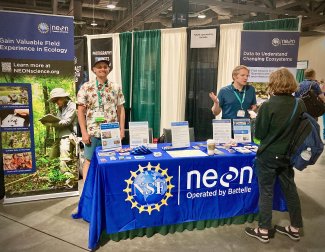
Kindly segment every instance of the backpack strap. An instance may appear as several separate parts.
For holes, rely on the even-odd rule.
[[[272,143],[279,137],[282,135],[287,134],[288,129],[287,128],[287,127],[290,123],[297,110],[298,104],[298,100],[299,99],[295,98],[295,104],[292,112],[290,117],[281,129],[281,130],[278,131],[278,134],[274,135],[269,142],[269,143],[263,146],[261,147],[263,148],[258,148],[257,154],[259,154],[259,155]]]

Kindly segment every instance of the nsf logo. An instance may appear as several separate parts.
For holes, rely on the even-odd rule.
[[[45,34],[49,32],[49,26],[45,23],[43,22],[38,25],[38,29],[40,33]]]
[[[171,183],[172,176],[168,176],[167,172],[168,168],[164,170],[160,168],[160,164],[153,166],[149,163],[143,168],[140,164],[138,170],[134,172],[130,170],[131,176],[129,179],[124,181],[127,183],[127,187],[123,190],[127,195],[126,201],[129,201],[131,204],[131,208],[136,207],[139,211],[139,213],[146,212],[150,215],[153,210],[161,211],[160,208],[164,205],[168,205],[167,202],[170,197],[172,197],[171,190],[174,187]]]
[[[273,38],[272,43],[273,46],[277,46],[281,45],[281,42],[279,38]]]

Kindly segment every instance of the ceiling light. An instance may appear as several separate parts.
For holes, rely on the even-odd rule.
[[[107,8],[112,9],[116,8],[116,3],[112,1],[108,1]]]
[[[114,4],[109,4],[108,3],[107,8],[112,9],[116,8],[116,5]]]
[[[93,19],[90,25],[94,27],[98,25],[97,24],[95,21],[94,14],[95,7],[94,2],[94,0],[93,1],[93,13],[92,17]]]
[[[200,13],[197,17],[201,19],[207,18],[206,17],[206,15],[202,13],[201,15]]]

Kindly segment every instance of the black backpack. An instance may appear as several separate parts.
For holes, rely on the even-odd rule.
[[[300,96],[300,98],[304,101],[307,111],[311,116],[316,117],[322,116],[325,112],[325,105],[312,88],[313,85],[318,85],[318,83],[316,82],[311,82],[309,87],[308,91]]]

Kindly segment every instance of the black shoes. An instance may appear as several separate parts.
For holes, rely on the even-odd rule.
[[[299,232],[295,232],[291,231],[290,227],[289,225],[286,229],[286,227],[282,227],[282,226],[275,225],[275,230],[280,233],[286,235],[291,239],[297,241],[301,240],[300,239],[300,237]]]
[[[269,241],[269,236],[270,235],[266,234],[261,233],[259,228],[257,228],[257,232],[256,233],[254,228],[252,228],[246,227],[245,229],[245,233],[250,236],[256,238],[262,242],[264,243],[268,243]]]
[[[295,241],[299,241],[300,239],[300,237],[299,232],[293,232],[290,228],[290,226],[286,227],[275,225],[274,229],[270,230],[269,230],[268,234],[265,234],[260,232],[260,228],[257,228],[257,233],[254,228],[246,227],[245,229],[245,233],[250,236],[259,240],[264,243],[268,243],[270,238],[273,238],[274,236],[274,230],[279,233],[286,235],[291,239]]]

